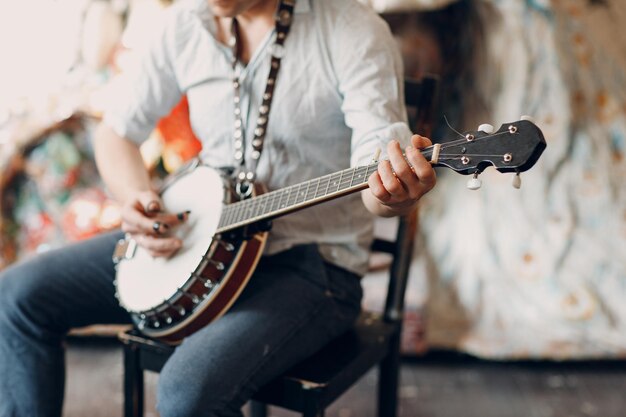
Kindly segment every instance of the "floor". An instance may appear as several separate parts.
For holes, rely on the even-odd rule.
[[[607,417],[626,417],[626,362],[603,362],[557,363],[535,362],[503,363],[482,361],[453,353],[440,352],[431,354],[424,358],[405,360],[402,366],[399,417],[584,417],[588,416]],[[80,338],[69,341],[65,417],[116,417],[122,415],[122,351],[115,341],[95,338]],[[375,417],[376,372],[371,372],[327,411],[326,417]],[[153,404],[157,374],[147,374],[147,417],[157,417]],[[270,415],[276,417],[285,417],[297,415],[284,410],[272,409]]]

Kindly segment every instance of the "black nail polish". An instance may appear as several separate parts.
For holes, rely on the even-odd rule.
[[[177,218],[181,221],[186,221],[191,211],[188,210],[188,211],[178,213],[177,216]]]

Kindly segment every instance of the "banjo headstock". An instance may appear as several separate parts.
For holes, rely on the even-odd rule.
[[[436,165],[447,167],[461,174],[466,175],[478,174],[491,165],[501,172],[513,172],[520,173],[528,170],[536,163],[546,146],[545,140],[541,131],[535,124],[528,120],[521,120],[503,124],[497,131],[493,132],[493,127],[487,124],[479,126],[479,130],[462,133],[463,138],[442,144]]]

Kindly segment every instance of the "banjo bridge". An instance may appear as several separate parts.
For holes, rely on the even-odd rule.
[[[134,257],[137,246],[136,241],[128,237],[119,240],[116,245],[114,251],[112,258],[113,262],[117,264],[121,261],[131,259]]]

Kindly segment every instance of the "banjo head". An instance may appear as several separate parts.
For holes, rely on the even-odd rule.
[[[178,213],[190,211],[187,221],[175,227],[171,234],[181,239],[183,247],[170,258],[154,258],[144,249],[130,241],[130,245],[135,246],[128,257],[120,259],[117,265],[116,285],[120,303],[127,311],[137,313],[150,310],[166,302],[186,283],[190,276],[203,261],[203,257],[213,242],[227,194],[224,177],[221,172],[205,165],[201,165],[173,176],[161,195],[166,211],[170,213]]]

